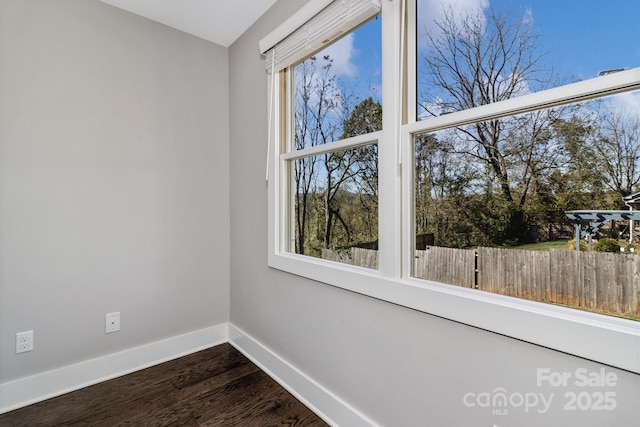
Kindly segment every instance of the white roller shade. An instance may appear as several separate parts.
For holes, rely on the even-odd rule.
[[[380,0],[337,0],[329,2],[325,0],[317,0],[312,2],[273,32],[260,41],[260,52],[267,56],[267,69],[271,69],[273,64],[276,72],[297,62],[319,50],[324,46],[337,39],[350,30],[380,13]]]

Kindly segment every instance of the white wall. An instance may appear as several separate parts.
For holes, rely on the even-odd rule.
[[[93,0],[0,0],[0,383],[229,321],[229,209],[228,58],[226,49]],[[34,329],[36,351],[15,355],[15,332]],[[122,331],[104,335],[104,314],[120,310]]]
[[[636,426],[640,421],[640,376],[474,328],[267,268],[267,185],[264,179],[267,125],[267,78],[257,42],[298,9],[303,1],[281,0],[230,48],[231,215],[231,322],[249,334],[373,420],[385,426],[568,426]],[[572,382],[566,387],[537,386],[538,368],[575,375],[577,369],[585,368],[589,373],[599,373],[601,368],[617,376],[616,385],[605,390],[615,392],[616,408],[612,411],[565,411],[566,392],[605,392],[603,387],[579,388]],[[491,408],[469,407],[462,401],[466,393],[492,393],[496,388],[504,388],[509,396],[528,393],[542,393],[546,400],[553,394],[549,410],[542,413],[520,407],[509,409],[507,415],[493,415]]]

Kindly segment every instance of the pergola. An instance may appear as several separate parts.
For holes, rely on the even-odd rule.
[[[624,202],[632,211],[636,210],[640,210],[640,191],[632,194],[623,197]],[[634,239],[634,224],[632,219],[629,226],[630,229],[629,242],[632,243]]]
[[[624,220],[633,221],[640,220],[640,210],[631,210],[627,211],[617,210],[577,210],[573,211],[566,211],[565,214],[574,222],[575,230],[576,250],[580,251],[580,240],[585,237],[589,237],[589,244],[591,244],[591,235],[599,230],[602,226],[611,221],[616,220]],[[582,229],[583,224],[589,224],[586,228]],[[631,234],[633,237],[633,230]]]

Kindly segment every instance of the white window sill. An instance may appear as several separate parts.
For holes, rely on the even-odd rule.
[[[636,373],[640,373],[640,322],[533,301],[418,279],[392,279],[382,276],[378,271],[287,253],[269,255],[270,267],[412,309],[580,357]]]

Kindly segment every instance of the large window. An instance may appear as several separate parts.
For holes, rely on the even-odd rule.
[[[580,2],[579,13],[572,1],[554,5],[502,0],[457,2],[417,0],[415,64],[416,120],[424,121],[423,132],[413,133],[415,262],[411,267],[413,276],[492,292],[640,320],[639,241],[634,237],[636,224],[629,220],[610,221],[579,237],[584,247],[582,253],[576,253],[574,225],[564,212],[579,210],[630,210],[624,198],[640,190],[640,92],[628,91],[608,98],[601,93],[563,92],[568,83],[606,76],[640,64],[640,56],[630,29],[635,18],[595,2]],[[490,119],[465,120],[462,126],[454,125],[461,112],[492,104],[498,105]],[[547,96],[561,97],[555,106],[531,105],[531,94],[554,88]],[[449,126],[432,131],[428,121],[450,115]],[[500,102],[517,102],[519,109],[499,114]],[[594,228],[596,221],[584,221],[583,228]],[[580,103],[571,103],[571,96],[587,98]],[[563,13],[558,8],[569,8],[576,13]],[[595,46],[603,55],[593,55]]]
[[[624,199],[640,181],[640,110],[628,108],[629,102],[640,102],[640,93],[636,91],[593,100],[541,109],[522,114],[513,114],[431,132],[414,134],[415,219],[416,245],[413,276],[476,289],[640,320],[640,282],[637,278],[640,268],[639,244],[630,234],[633,221],[620,219],[602,224],[582,241],[582,251],[576,251],[574,224],[565,213],[571,211],[619,211],[625,207]],[[583,222],[584,228],[596,225],[597,220]]]
[[[634,222],[620,220],[605,224],[574,223],[565,212],[579,210],[628,210],[624,197],[640,190],[640,67],[635,38],[625,36],[623,23],[603,19],[602,4],[580,2],[579,12],[558,19],[557,4],[528,6],[511,0],[454,1],[418,0],[391,1],[355,0],[340,1],[315,0],[263,42],[273,102],[269,183],[270,243],[269,266],[429,313],[640,373],[638,345],[640,338],[640,248],[634,240]],[[356,20],[327,32],[321,43],[309,42],[291,60],[278,67],[278,47],[309,31],[325,6],[365,7]],[[600,17],[598,29],[588,31],[572,22],[588,22],[587,12]],[[589,40],[608,46],[606,55],[587,55]],[[591,242],[580,252],[571,241],[576,231]],[[607,341],[609,346],[594,345],[594,340]],[[619,19],[632,19],[630,11]]]

